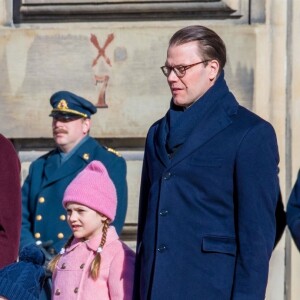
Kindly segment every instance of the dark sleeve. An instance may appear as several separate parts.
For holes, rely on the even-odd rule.
[[[33,235],[31,227],[32,227],[31,223],[31,217],[32,213],[30,210],[30,196],[31,180],[33,171],[33,167],[34,163],[31,163],[29,170],[28,176],[26,178],[23,184],[21,192],[22,192],[22,220],[21,233],[20,246],[20,250],[25,246],[31,244],[35,244],[36,241]]]
[[[141,265],[141,261],[140,261],[142,249],[142,237],[144,229],[147,212],[147,202],[150,186],[150,180],[148,174],[147,149],[146,145],[144,155],[142,171],[140,188],[139,207],[138,220],[137,237],[136,254],[136,258],[134,278],[133,300],[140,299],[139,294],[140,287]]]
[[[255,299],[264,299],[268,276],[269,268],[269,262],[274,246],[276,231],[276,207],[279,195],[278,165],[279,161],[277,142],[275,133],[272,127],[267,122],[263,122],[252,128],[245,136],[240,147],[236,164],[236,178],[235,183],[237,212],[236,223],[238,252],[237,250],[235,277],[232,300]]]
[[[1,268],[16,261],[18,255],[20,235],[21,221],[21,198],[20,175],[20,164],[18,156],[12,144],[0,134],[0,208],[0,268]]]
[[[295,183],[289,198],[288,200],[287,209],[287,224],[290,231],[293,239],[299,251],[300,251],[300,170],[298,173],[297,179]]]
[[[113,182],[114,182],[117,192],[117,200],[118,198],[116,216],[114,222],[112,223],[115,227],[118,234],[120,234],[123,228],[126,216],[127,211],[128,199],[128,192],[126,176],[127,170],[126,163],[124,158],[118,157],[109,168],[109,173]]]

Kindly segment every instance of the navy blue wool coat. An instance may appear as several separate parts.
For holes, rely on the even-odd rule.
[[[238,104],[228,89],[221,75],[218,90],[213,85],[209,101],[215,101],[213,106],[197,124],[172,159],[168,158],[165,145],[165,141],[160,133],[162,128],[166,126],[166,116],[151,126],[147,136],[142,175],[138,226],[137,255],[134,289],[135,294],[134,299],[173,300],[212,300],[216,299],[229,300],[264,300],[267,282],[269,262],[274,244],[276,227],[275,220],[275,210],[279,193],[278,170],[279,155],[275,132],[270,124]]]
[[[59,153],[56,149],[39,158],[30,165],[29,173],[22,187],[22,218],[21,241],[21,248],[28,244],[34,243],[38,240],[44,242],[53,241],[52,247],[57,253],[63,247],[66,241],[71,236],[71,231],[66,221],[66,212],[62,205],[63,194],[68,185],[84,167],[93,160],[99,160],[105,165],[112,180],[116,186],[118,201],[116,216],[114,224],[119,233],[122,229],[125,219],[127,207],[126,163],[124,159],[109,151],[90,136],[65,163],[60,166],[58,165],[59,157]]]

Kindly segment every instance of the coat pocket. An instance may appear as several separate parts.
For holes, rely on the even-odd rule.
[[[235,256],[236,254],[236,242],[234,237],[213,236],[204,236],[202,240],[202,252],[221,253]]]

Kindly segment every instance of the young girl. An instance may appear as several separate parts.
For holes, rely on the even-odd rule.
[[[114,219],[116,212],[117,200],[116,189],[103,164],[98,161],[92,161],[69,185],[64,193],[63,204],[67,211],[67,221],[73,232],[73,234],[60,253],[49,263],[49,268],[53,273],[53,278],[52,299],[66,300],[79,299],[85,300],[88,299],[115,300],[132,299],[132,295],[135,253],[130,248],[120,241],[118,236],[114,227],[109,225]]]

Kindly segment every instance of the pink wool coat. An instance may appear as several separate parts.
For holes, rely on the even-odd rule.
[[[108,230],[106,242],[101,255],[100,275],[95,281],[89,276],[90,265],[100,244],[101,236],[98,236],[88,241],[82,241],[75,239],[60,259],[53,274],[52,300],[57,300],[98,300],[132,300],[132,294],[135,256],[135,253],[126,245],[120,241],[114,227],[110,226]]]

